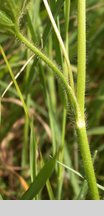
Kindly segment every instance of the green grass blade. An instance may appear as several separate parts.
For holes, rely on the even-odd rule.
[[[1,45],[0,48],[0,49],[6,64],[11,77],[14,84],[18,93],[20,99],[22,103],[26,116],[30,115],[28,114],[28,110],[23,98],[23,96],[17,82],[15,79],[15,77],[12,70],[10,65],[5,54],[3,49]]]
[[[30,186],[29,188],[24,194],[21,199],[24,200],[32,200],[40,191],[45,186],[46,182],[50,177],[54,169],[55,165],[55,159],[51,159],[50,161],[46,163],[37,176],[33,182]]]
[[[65,46],[59,31],[54,18],[49,5],[47,1],[48,0],[43,0],[45,6],[49,17],[53,28],[57,37],[59,43],[62,51],[65,58],[66,63],[68,71],[69,71],[70,83],[70,85],[74,91],[74,84],[72,71],[70,62],[68,56]]]
[[[52,189],[51,184],[49,180],[49,178],[46,183],[46,185],[48,193],[50,200],[55,200],[55,197]],[[42,167],[43,165],[44,167],[44,161],[42,155],[43,154],[40,154],[41,158]]]
[[[54,17],[55,20],[57,16],[58,15],[63,4],[65,0],[58,0],[56,3],[52,12]],[[46,44],[47,40],[52,29],[52,26],[50,25],[50,21],[47,21],[47,25],[44,32],[43,37],[44,44]]]

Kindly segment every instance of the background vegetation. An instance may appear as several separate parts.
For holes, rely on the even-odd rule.
[[[85,177],[82,160],[80,153],[74,125],[74,119],[70,108],[70,104],[66,104],[65,91],[56,75],[54,76],[50,69],[40,58],[35,56],[30,50],[15,37],[6,32],[6,34],[1,27],[0,34],[0,41],[9,64],[12,69],[14,76],[18,75],[17,82],[22,93],[22,99],[19,94],[13,83],[8,89],[11,78],[1,52],[0,53],[0,91],[1,101],[0,148],[0,193],[4,199],[34,199],[63,199],[90,199],[88,187]],[[100,186],[99,192],[102,200],[104,197],[104,156],[104,103],[104,78],[103,80],[104,67],[104,4],[103,0],[87,0],[87,68],[86,91],[86,99],[85,110],[88,136],[94,164],[97,182]],[[51,24],[45,7],[42,0],[31,0],[26,10],[23,5],[18,18],[21,31],[25,36],[59,66],[60,69],[66,71],[66,67],[61,48]],[[71,0],[71,7],[67,8],[66,1],[61,1],[57,8],[58,1],[50,0],[49,4],[70,58],[75,84],[77,79],[77,0]],[[30,194],[22,196],[33,181],[34,183],[31,188]],[[27,108],[32,120],[30,121],[24,112]],[[56,158],[50,161],[50,157],[52,157],[57,153]],[[46,179],[51,176],[45,185]],[[46,165],[40,173],[45,162]],[[23,110],[23,98],[25,102]],[[68,18],[70,13],[70,23]],[[36,177],[39,172],[40,176]],[[53,171],[53,174],[49,171]]]

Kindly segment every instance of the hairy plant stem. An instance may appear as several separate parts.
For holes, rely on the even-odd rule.
[[[58,77],[63,85],[67,94],[69,102],[70,102],[74,110],[76,122],[77,132],[77,136],[78,134],[80,148],[83,161],[84,168],[87,179],[91,194],[92,199],[97,200],[99,200],[99,195],[97,187],[95,174],[94,171],[93,164],[89,147],[87,135],[85,123],[79,104],[78,105],[76,97],[72,89],[68,84],[64,76],[54,63],[37,48],[23,36],[20,32],[16,31],[16,35],[21,42],[22,42],[39,57],[47,64]]]
[[[89,186],[91,194],[92,199],[98,200],[99,198],[98,188],[97,187],[95,174],[89,146],[86,129],[85,122],[84,105],[85,107],[85,91],[86,73],[86,0],[78,0],[78,69],[77,88],[77,100],[80,112],[77,123],[77,132],[79,140],[80,148],[82,156],[85,172]]]
[[[58,78],[61,82],[61,83],[63,86],[66,92],[68,97],[71,102],[74,109],[75,110],[77,110],[77,103],[75,95],[72,89],[68,84],[66,79],[63,74],[53,62],[40,50],[34,45],[30,42],[29,42],[27,38],[23,36],[20,32],[16,30],[15,35],[16,33],[17,38],[23,43],[32,51],[41,59],[51,68],[54,73]]]
[[[99,200],[99,196],[96,180],[95,174],[93,166],[93,164],[90,151],[87,135],[85,123],[82,120],[82,124],[81,121],[79,121],[79,124],[77,121],[77,133],[79,141],[80,149],[82,157],[84,169],[85,170],[86,178],[87,179],[90,191],[91,198],[94,200]]]

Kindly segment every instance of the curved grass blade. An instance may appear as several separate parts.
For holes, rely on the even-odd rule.
[[[55,166],[55,158],[52,159],[48,161],[50,162],[47,162],[36,177],[32,184],[31,184],[29,188],[23,195],[21,199],[22,200],[32,200],[42,189],[45,185],[47,181],[50,177],[51,176]]]
[[[57,160],[56,161],[57,163],[62,166],[66,169],[67,169],[72,172],[76,175],[78,176],[85,181],[86,181],[85,177],[80,174],[82,173],[75,171],[77,170],[75,170],[64,164]],[[97,183],[97,187],[101,190],[104,191],[104,187],[101,185]],[[50,156],[51,158],[53,157],[51,156]]]
[[[58,0],[54,6],[54,8],[52,12],[54,17],[55,20],[58,14],[59,14],[60,10],[61,9],[63,4],[65,0]],[[47,37],[48,38],[50,33],[52,29],[52,25],[50,25],[50,20],[48,20],[47,23],[43,36],[44,45],[45,45],[47,41]]]

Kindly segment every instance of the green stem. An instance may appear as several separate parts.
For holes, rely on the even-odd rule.
[[[77,89],[77,98],[80,109],[83,118],[84,120],[84,113],[85,97],[85,89],[86,73],[86,0],[78,0],[78,72]]]
[[[84,124],[83,125],[79,124],[78,126],[77,124],[77,132],[79,140],[80,150],[82,155],[83,163],[84,168],[85,172],[89,187],[91,196],[93,200],[98,200],[100,199],[99,196],[96,180],[95,174],[93,166],[92,158],[91,157],[89,145],[86,131],[86,128]]]
[[[76,110],[75,113],[77,113],[77,103],[75,95],[72,89],[68,84],[63,74],[53,62],[44,54],[34,45],[25,38],[20,32],[16,31],[15,33],[19,40],[23,43],[41,59],[50,67],[55,75],[57,75],[58,79],[62,82],[61,83],[65,89],[66,92],[68,97],[68,100],[72,102],[71,103],[73,106],[74,110]]]
[[[97,200],[99,200],[99,196],[94,169],[89,146],[86,129],[85,122],[84,105],[85,107],[85,91],[86,73],[86,0],[78,0],[78,70],[77,89],[77,98],[79,109],[79,115],[77,121],[77,132],[79,140],[80,148],[84,166],[85,172],[89,186],[91,193],[91,195],[92,199]]]

